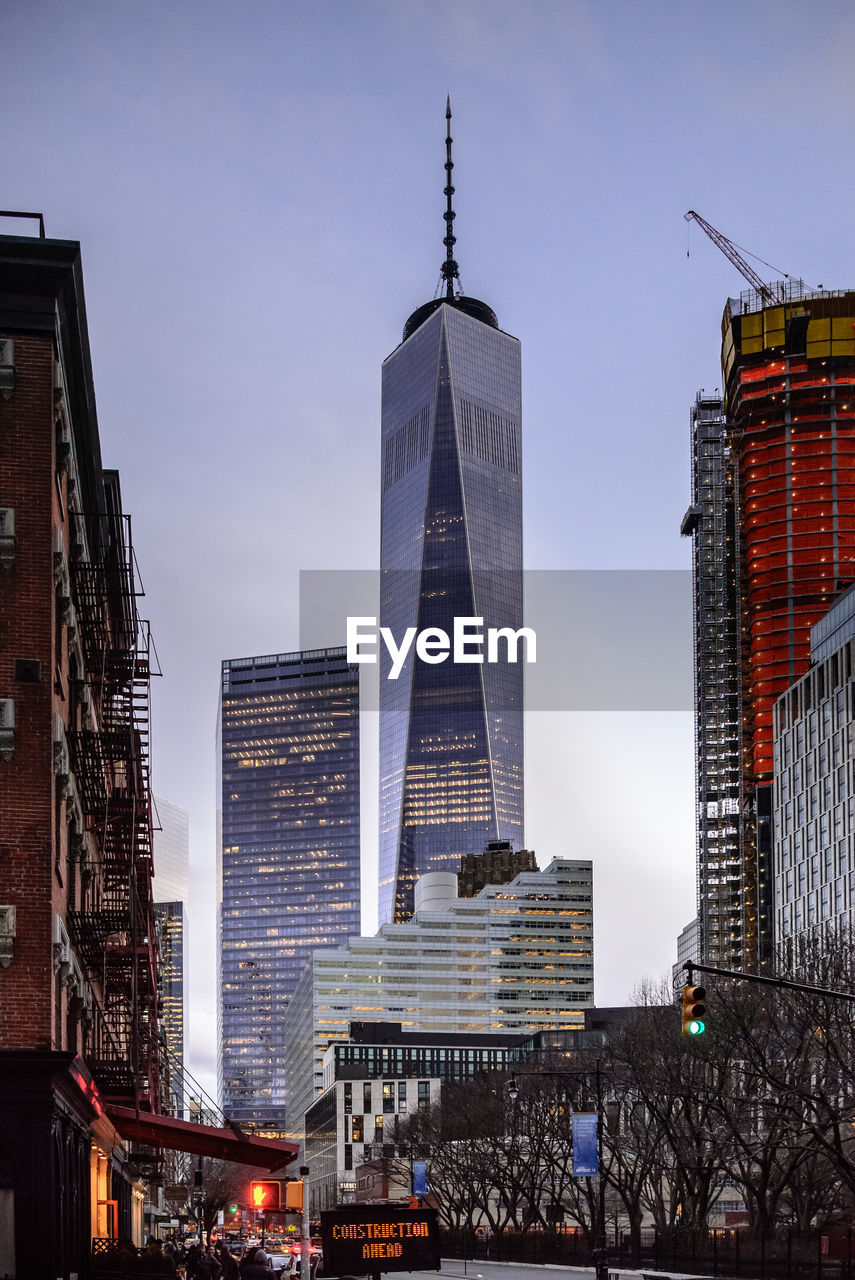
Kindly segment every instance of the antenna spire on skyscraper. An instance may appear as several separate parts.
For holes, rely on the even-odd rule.
[[[446,224],[446,232],[443,242],[446,247],[446,258],[441,269],[441,274],[446,283],[446,297],[451,300],[454,296],[454,280],[459,281],[459,267],[453,255],[453,247],[456,241],[453,231],[453,222],[455,215],[452,205],[452,198],[455,189],[452,183],[452,172],[453,168],[452,151],[450,94],[447,98],[446,115],[447,126],[446,141],[446,184],[444,191],[447,202],[446,210],[443,216]]]

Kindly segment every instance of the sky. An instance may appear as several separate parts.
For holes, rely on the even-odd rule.
[[[529,570],[683,571],[688,593],[689,547],[678,531],[689,497],[688,411],[698,389],[718,387],[721,308],[745,281],[684,213],[692,207],[743,247],[811,286],[851,287],[855,12],[850,3],[822,0],[809,13],[795,0],[707,5],[627,0],[249,0],[248,4],[152,0],[144,4],[21,0],[3,6],[2,206],[44,212],[48,236],[80,241],[104,465],[119,468],[163,676],[154,683],[153,772],[155,791],[189,810],[191,837],[191,1067],[210,1089],[214,1078],[215,725],[221,659],[297,649],[299,571],[376,569],[379,553],[379,371],[411,311],[434,295],[443,253],[445,99],[452,95],[457,256],[464,291],[486,301],[523,345],[524,557]],[[594,861],[596,1000],[624,1004],[644,977],[662,975],[676,958],[676,934],[694,915],[693,737],[689,710],[533,712],[527,724],[526,842],[544,866],[557,855]],[[365,717],[363,931],[376,928],[373,761],[377,726]],[[633,666],[636,597],[619,660]],[[690,705],[683,667],[675,669],[676,705]],[[32,228],[3,220],[0,231],[22,235]]]

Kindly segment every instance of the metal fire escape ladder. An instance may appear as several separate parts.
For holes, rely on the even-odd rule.
[[[75,517],[84,527],[73,543],[78,553],[70,565],[77,596],[77,615],[87,680],[96,694],[98,725],[67,734],[86,822],[95,837],[101,857],[101,882],[87,909],[68,917],[80,952],[101,986],[102,1054],[89,1062],[105,1096],[130,1103],[138,1110],[159,1110],[160,1099],[154,918],[151,888],[152,842],[149,764],[150,682],[150,631],[137,612],[138,587],[128,516],[117,512]]]

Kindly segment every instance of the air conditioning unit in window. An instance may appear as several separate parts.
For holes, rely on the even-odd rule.
[[[70,759],[64,723],[61,715],[54,713],[53,718],[52,743],[53,751],[53,771],[59,778],[70,774]]]
[[[71,582],[62,528],[55,526],[53,530],[53,555],[54,577],[60,619],[64,626],[70,622],[72,609],[71,590]]]
[[[7,400],[11,397],[14,386],[14,346],[12,338],[0,338],[0,398]]]
[[[0,567],[9,568],[14,564],[16,547],[15,526],[15,513],[13,508],[0,508]]]
[[[88,730],[94,730],[96,726],[95,708],[94,701],[91,689],[89,685],[84,684],[80,689],[80,701],[83,712],[84,720],[84,728]]]
[[[0,699],[0,758],[8,760],[14,754],[14,730],[15,722],[14,701],[10,699]]]

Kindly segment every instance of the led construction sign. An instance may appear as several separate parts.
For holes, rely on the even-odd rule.
[[[321,1233],[323,1244],[324,1271],[327,1276],[338,1276],[397,1271],[440,1270],[440,1258],[436,1211],[429,1209],[399,1209],[389,1206],[367,1206],[321,1212]]]

